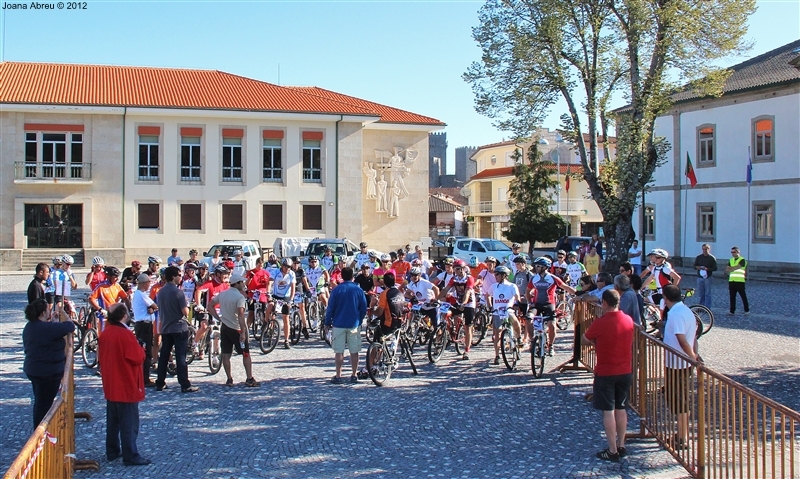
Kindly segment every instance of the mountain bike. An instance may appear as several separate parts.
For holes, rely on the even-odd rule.
[[[472,346],[478,345],[485,337],[491,323],[491,310],[484,302],[477,305],[473,322],[473,329]]]
[[[456,353],[461,356],[466,349],[465,346],[465,335],[463,314],[453,315],[450,303],[443,303],[438,307],[439,318],[438,325],[428,343],[428,358],[431,363],[435,363],[440,359],[450,343],[454,344]]]
[[[306,317],[308,325],[308,331],[311,333],[320,333],[320,338],[325,340],[325,334],[323,325],[325,316],[325,306],[320,299],[315,288],[311,288],[311,296],[305,296],[304,301],[306,308]]]
[[[418,374],[415,364],[412,357],[411,345],[412,339],[408,335],[406,329],[400,327],[391,333],[383,336],[379,341],[373,341],[370,345],[367,352],[367,368],[370,378],[376,386],[384,386],[389,380],[393,370],[398,369],[401,359],[407,359],[412,369],[414,376]]]
[[[514,370],[520,357],[521,339],[515,338],[508,308],[500,308],[493,311],[493,314],[499,315],[502,320],[499,332],[500,336],[500,349],[502,357],[507,369]]]
[[[196,322],[198,323],[204,319],[207,320],[207,328],[197,345],[197,351],[207,356],[209,369],[212,375],[216,374],[220,371],[222,364],[221,355],[221,335],[219,322],[205,310],[196,312]],[[190,347],[187,353],[187,365],[191,363],[194,358],[194,351]],[[194,327],[190,326],[190,341],[193,336]],[[171,355],[174,359],[174,348]],[[189,358],[190,354],[192,357],[191,361]]]
[[[644,317],[647,333],[652,334],[657,333],[655,337],[663,337],[664,329],[667,320],[661,320],[661,311],[658,305],[654,304],[649,298],[650,294],[647,294],[645,298],[645,312]],[[696,339],[709,332],[713,326],[714,320],[713,312],[706,306],[698,304],[687,305],[694,315],[696,322]],[[694,288],[687,288],[681,300],[694,296]]]
[[[279,307],[282,312],[283,307],[286,303],[281,300],[276,300],[273,310],[269,318],[264,320],[259,340],[259,345],[263,354],[269,354],[275,349],[280,339],[280,326],[275,313],[275,312]]]
[[[265,312],[266,304],[260,301],[262,292],[256,289],[253,293],[252,302],[254,310],[254,319],[250,329],[254,340],[260,342],[265,323],[266,323]]]
[[[532,324],[534,332],[531,343],[531,369],[535,378],[540,378],[543,374],[545,361],[547,354],[547,341],[544,329],[544,316],[530,316],[528,317]]]
[[[86,328],[83,334],[80,347],[83,361],[86,367],[93,368],[97,365],[98,359],[97,353],[98,343],[98,336],[97,329],[101,323],[103,318],[99,311],[90,311],[86,320]]]
[[[561,297],[555,308],[555,313],[556,325],[559,330],[566,330],[572,322],[572,318],[574,310],[574,295],[560,294]]]

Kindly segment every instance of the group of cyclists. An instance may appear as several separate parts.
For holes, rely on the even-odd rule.
[[[414,303],[435,330],[440,320],[439,303],[449,302],[451,314],[463,317],[465,349],[461,359],[469,360],[476,309],[481,307],[491,314],[493,331],[494,364],[500,364],[500,326],[506,320],[510,321],[519,349],[527,348],[533,335],[531,322],[526,317],[540,316],[547,326],[547,354],[552,356],[555,337],[556,305],[573,295],[580,295],[593,288],[594,283],[574,252],[557,251],[554,258],[548,254],[530,260],[517,243],[512,244],[512,253],[501,260],[490,256],[480,263],[474,255],[467,261],[450,256],[433,265],[419,248],[415,254],[402,248],[389,254],[379,254],[368,249],[367,243],[362,242],[358,253],[349,261],[344,257],[336,257],[328,247],[321,256],[309,256],[307,267],[302,267],[299,257],[279,258],[270,253],[265,263],[259,256],[252,270],[235,254],[197,260],[197,250],[190,251],[190,260],[176,265],[184,271],[180,286],[194,312],[204,313],[211,300],[229,287],[229,279],[234,272],[246,278],[248,302],[248,326],[252,326],[257,303],[268,319],[274,314],[282,316],[283,347],[290,350],[290,305],[300,313],[303,335],[309,340],[308,319],[304,305],[309,298],[319,300],[324,314],[330,291],[342,282],[341,270],[349,265],[356,273],[354,280],[365,293],[369,305],[367,323],[378,307],[378,297],[387,288],[396,288],[407,302],[404,315]],[[147,258],[147,267],[135,260],[123,271],[108,265],[97,255],[83,282],[92,290],[86,300],[99,319],[98,333],[102,332],[102,319],[111,303],[125,302],[130,311],[134,291],[140,288],[140,276],[143,272],[151,279],[145,293],[153,300],[164,282],[161,258],[154,255]],[[70,267],[75,262],[70,256],[55,257],[44,291],[57,314],[69,314],[70,296],[79,285]],[[666,250],[656,249],[649,253],[650,266],[641,273],[648,283],[635,289],[653,288],[653,300],[658,303],[661,288],[667,284],[680,282],[680,277],[668,263]],[[199,314],[193,344],[199,344],[208,326],[208,314]],[[154,365],[158,356],[158,324],[155,310],[152,356]],[[389,272],[395,279],[390,287],[384,283],[384,277]],[[400,327],[403,318],[395,318],[394,327]],[[202,358],[203,351],[195,349],[194,354]]]

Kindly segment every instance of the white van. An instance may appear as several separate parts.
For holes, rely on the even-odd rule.
[[[455,241],[453,252],[453,256],[468,262],[472,256],[477,257],[479,262],[483,262],[488,256],[494,256],[501,264],[506,257],[512,253],[512,249],[500,240],[484,238],[460,238]]]

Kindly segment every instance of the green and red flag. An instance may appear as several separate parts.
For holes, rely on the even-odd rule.
[[[689,182],[691,187],[693,187],[697,184],[697,180],[693,166],[688,152],[687,153],[687,162],[685,171],[685,175]]]

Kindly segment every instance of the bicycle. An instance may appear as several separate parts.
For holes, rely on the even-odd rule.
[[[400,327],[391,333],[383,336],[380,341],[372,341],[367,351],[367,367],[369,375],[374,384],[380,387],[385,385],[389,380],[393,371],[399,367],[399,363],[401,359],[407,359],[412,369],[414,376],[418,374],[415,364],[412,357],[411,344],[413,339],[409,337],[407,329]],[[400,353],[398,356],[398,345],[400,349]]]
[[[473,324],[473,329],[472,346],[478,345],[485,337],[491,323],[491,311],[485,303],[479,303],[476,309]]]
[[[83,362],[87,368],[93,368],[97,365],[98,359],[97,353],[98,343],[98,336],[97,329],[101,323],[103,318],[99,311],[90,311],[86,319],[86,329],[82,336],[80,348]]]
[[[644,321],[647,326],[646,332],[650,334],[657,333],[656,337],[663,336],[663,331],[666,321],[661,319],[661,311],[658,305],[654,304],[650,298],[651,294],[645,293],[645,308]],[[698,339],[709,331],[713,327],[714,319],[713,313],[708,307],[698,304],[688,306],[694,315],[696,320],[696,339]],[[682,300],[694,296],[694,288],[687,288],[682,296]]]
[[[504,363],[509,370],[514,370],[520,357],[521,340],[514,337],[512,325],[508,309],[506,308],[500,308],[492,311],[492,312],[499,315],[502,321],[499,331],[500,337],[500,350]]]
[[[201,354],[206,354],[208,362],[209,369],[212,375],[216,375],[220,370],[222,366],[221,337],[219,322],[214,318],[205,310],[198,310],[196,316],[196,322],[198,323],[204,319],[208,322],[207,328],[197,345],[197,351]],[[195,357],[194,348],[190,348],[187,352],[187,365],[191,363]],[[190,324],[190,338],[194,337],[193,331],[195,328]],[[174,348],[171,356],[174,357]],[[192,357],[190,361],[189,356]]]
[[[428,343],[428,358],[431,363],[435,363],[440,359],[450,343],[454,344],[456,354],[460,355],[464,353],[465,349],[465,333],[463,325],[463,314],[453,315],[451,311],[451,307],[450,303],[442,303],[439,308],[439,319],[437,327]]]
[[[260,342],[263,330],[266,322],[265,314],[266,304],[260,301],[261,291],[255,290],[253,293],[252,302],[254,310],[254,319],[250,329],[254,340]]]
[[[535,378],[540,378],[543,374],[545,361],[547,354],[547,341],[544,329],[544,316],[527,316],[532,323],[534,333],[531,342],[531,366],[532,372]]]
[[[556,325],[559,330],[566,330],[572,322],[572,317],[574,310],[574,296],[562,293],[558,302],[555,308],[555,313]]]
[[[284,305],[287,304],[282,300],[276,300],[274,307],[269,319],[266,319],[262,327],[262,331],[260,336],[259,343],[260,348],[263,354],[269,354],[275,349],[280,339],[280,326],[276,316],[275,312],[279,307],[282,311]]]
[[[308,331],[311,333],[320,333],[320,338],[324,340],[326,339],[323,325],[325,316],[325,307],[321,300],[320,300],[315,288],[311,288],[311,297],[307,296],[303,299],[306,307],[306,315],[308,326]]]

